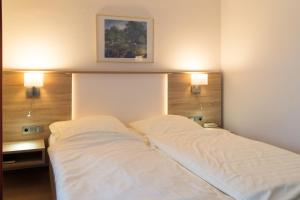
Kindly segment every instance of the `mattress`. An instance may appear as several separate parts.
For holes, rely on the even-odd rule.
[[[56,182],[56,191],[58,200],[81,200],[85,199],[92,200],[182,200],[230,200],[231,198],[192,173],[165,155],[160,153],[155,149],[148,146],[139,138],[134,135],[130,136],[113,133],[104,133],[92,132],[79,135],[59,141],[56,141],[50,136],[50,146],[48,150]]]

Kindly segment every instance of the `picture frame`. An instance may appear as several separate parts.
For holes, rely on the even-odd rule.
[[[99,14],[97,17],[97,62],[113,62],[136,63],[154,63],[153,43],[154,45],[154,20],[151,18],[133,17],[119,16],[103,15]]]

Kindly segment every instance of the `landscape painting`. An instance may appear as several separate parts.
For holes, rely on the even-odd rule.
[[[102,20],[98,21],[98,30],[99,35],[98,48],[98,57],[100,61],[139,62],[152,62],[153,36],[153,24],[152,20],[144,19],[139,19],[116,17],[109,17],[101,16]]]

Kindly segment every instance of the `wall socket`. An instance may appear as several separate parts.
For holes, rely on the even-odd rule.
[[[23,126],[21,132],[22,130],[22,134],[25,135],[31,134],[35,134],[43,132],[43,126],[39,125],[26,125],[28,126]]]
[[[196,116],[192,116],[189,118],[196,122],[198,123],[198,122],[202,121],[203,117],[204,116],[198,115]]]

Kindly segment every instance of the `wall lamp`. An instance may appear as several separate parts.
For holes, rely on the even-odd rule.
[[[208,74],[202,73],[192,73],[191,76],[191,90],[192,94],[200,94],[201,92],[201,85],[208,85]]]
[[[24,87],[26,87],[26,96],[29,98],[39,97],[40,95],[40,88],[43,87],[44,83],[44,74],[41,72],[25,72],[24,75]]]

